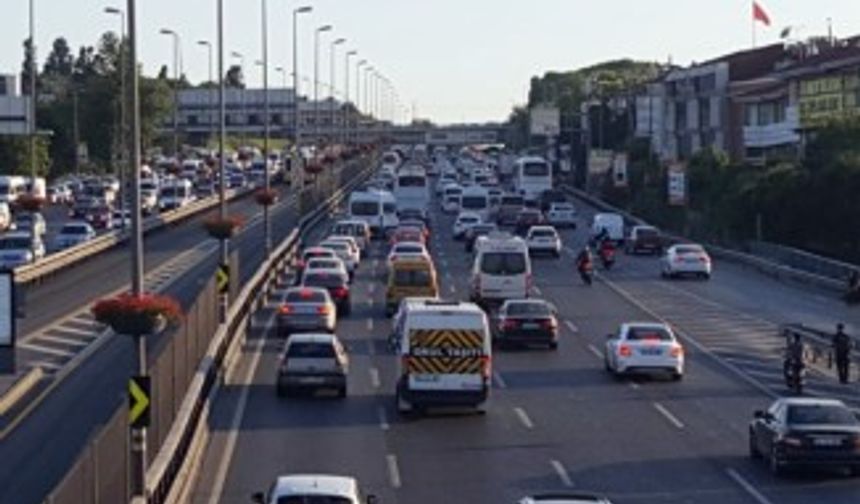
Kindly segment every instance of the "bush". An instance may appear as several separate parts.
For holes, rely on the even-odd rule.
[[[229,216],[225,218],[218,217],[210,218],[204,221],[204,227],[209,235],[214,238],[221,240],[229,239],[234,236],[238,229],[242,226],[243,222],[241,218],[233,216]]]

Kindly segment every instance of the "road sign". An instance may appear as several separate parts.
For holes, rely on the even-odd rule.
[[[216,281],[218,290],[220,294],[226,294],[229,292],[230,278],[230,269],[229,265],[221,264],[218,268],[216,272]]]
[[[0,271],[0,347],[12,347],[15,343],[15,322],[16,316],[14,272],[10,270],[8,271]]]
[[[530,109],[530,133],[536,136],[557,137],[560,133],[560,111],[558,107],[546,105],[536,105]]]
[[[132,428],[137,429],[149,427],[151,419],[150,410],[150,402],[151,382],[149,376],[132,376],[129,381],[128,389],[129,407],[129,423]]]
[[[673,206],[684,206],[687,202],[687,185],[685,167],[682,163],[674,163],[668,167],[667,179],[668,187],[667,189],[669,204]]]

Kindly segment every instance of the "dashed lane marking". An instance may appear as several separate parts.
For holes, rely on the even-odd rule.
[[[493,371],[492,375],[494,383],[495,383],[496,387],[500,389],[504,389],[507,388],[507,385],[501,374],[497,371]]]
[[[387,454],[386,459],[388,470],[389,478],[391,486],[396,489],[400,488],[402,483],[397,459],[396,455],[392,454]]]
[[[75,355],[75,352],[68,351],[27,342],[19,344],[19,348],[24,348],[30,350],[47,354],[52,355],[63,357],[71,357]]]
[[[379,405],[378,410],[379,425],[382,431],[387,431],[390,429],[390,425],[388,421],[387,414],[385,407]]]
[[[379,372],[377,368],[373,367],[369,369],[369,372],[372,386],[378,389],[381,385]]]
[[[550,464],[564,486],[570,488],[574,486],[571,478],[566,468],[560,461],[556,460],[551,460]]]
[[[367,330],[372,332],[374,329],[374,319],[371,317],[369,317],[366,322]]]
[[[664,406],[658,402],[654,402],[653,405],[656,410],[672,424],[679,429],[684,429],[685,425],[673,414]]]
[[[519,407],[515,407],[514,412],[524,427],[530,430],[534,428],[534,424],[524,409]]]
[[[575,333],[579,333],[579,329],[572,321],[568,320],[565,320],[565,324],[571,332]]]
[[[757,502],[760,504],[773,504],[770,500],[766,498],[763,494],[744,478],[735,470],[731,468],[726,468],[726,474],[734,481]]]
[[[600,360],[604,359],[604,355],[602,351],[600,351],[597,347],[592,344],[588,344],[587,348],[588,348],[590,352],[596,356]]]

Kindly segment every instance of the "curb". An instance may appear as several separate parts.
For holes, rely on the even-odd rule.
[[[33,367],[25,374],[18,379],[0,398],[0,417],[4,416],[29,393],[40,383],[45,375],[41,367]]]

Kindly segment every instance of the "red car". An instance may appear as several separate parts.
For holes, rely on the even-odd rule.
[[[87,220],[95,229],[108,229],[112,227],[112,212],[110,208],[106,206],[92,208],[87,216]]]

